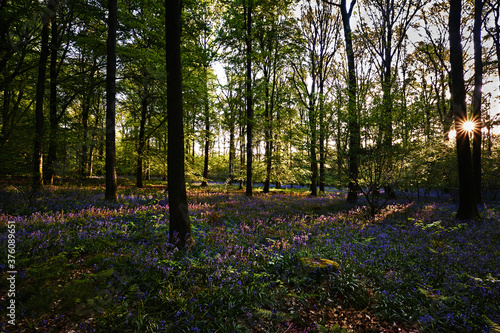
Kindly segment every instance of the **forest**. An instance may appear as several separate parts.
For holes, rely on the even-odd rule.
[[[492,0],[151,0],[0,0],[0,319],[1,332],[500,332],[500,14],[500,2]]]

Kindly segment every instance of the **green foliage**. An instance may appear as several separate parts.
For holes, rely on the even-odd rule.
[[[189,196],[195,242],[194,248],[178,251],[165,241],[168,225],[163,192],[150,189],[128,191],[115,206],[89,206],[72,209],[66,204],[65,213],[53,212],[48,191],[38,204],[48,211],[24,217],[18,221],[19,255],[17,263],[24,270],[19,275],[16,298],[23,307],[23,315],[35,324],[47,319],[46,325],[69,327],[75,322],[98,330],[114,332],[128,329],[152,332],[204,328],[211,330],[244,332],[257,327],[268,330],[301,324],[325,331],[341,331],[347,326],[333,320],[340,310],[354,312],[353,318],[365,318],[367,327],[384,327],[381,320],[397,323],[398,327],[419,327],[423,331],[449,331],[455,328],[497,326],[481,315],[495,318],[490,306],[497,304],[494,296],[498,291],[498,274],[494,270],[487,274],[480,273],[487,267],[494,267],[497,256],[497,229],[489,227],[486,234],[475,224],[454,224],[447,204],[396,204],[380,212],[374,220],[368,220],[360,210],[346,211],[342,195],[309,198],[301,191],[276,192],[271,195],[260,194],[249,200],[232,187],[220,185],[210,189],[192,188]],[[498,210],[490,209],[485,223],[497,223]],[[473,304],[482,319],[476,319],[469,311]],[[81,190],[72,202],[85,203]],[[60,189],[61,198],[70,195],[69,189]],[[55,316],[63,316],[62,323],[56,325]],[[0,282],[2,289],[8,280],[3,278]],[[461,322],[460,312],[469,318]]]

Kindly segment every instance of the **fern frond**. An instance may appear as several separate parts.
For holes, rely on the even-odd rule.
[[[484,318],[487,322],[491,331],[491,332],[496,333],[500,333],[500,325],[497,324],[487,317],[488,316],[483,315]]]
[[[277,312],[275,313],[271,311],[266,309],[258,308],[254,307],[253,309],[255,310],[257,314],[268,319],[275,319],[279,321],[284,321],[289,319],[290,315],[282,312]]]

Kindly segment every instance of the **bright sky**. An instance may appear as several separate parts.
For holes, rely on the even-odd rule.
[[[489,112],[490,116],[492,117],[497,114],[500,114],[500,106],[499,79],[495,72],[495,75],[483,78],[483,96],[484,98],[487,94],[491,94],[491,98],[489,100],[489,110],[484,110]],[[225,84],[227,83],[227,79],[224,72],[223,63],[217,62],[212,65],[220,83]],[[355,13],[351,19],[351,24],[353,28],[357,24],[358,20],[355,15],[359,15],[359,9],[355,7]],[[415,31],[410,31],[410,40],[414,41],[423,38]],[[500,133],[500,128],[496,127],[493,132],[497,134]],[[298,5],[294,15],[299,16],[299,7]],[[472,47],[468,49],[472,51]],[[483,109],[485,106],[483,103]]]

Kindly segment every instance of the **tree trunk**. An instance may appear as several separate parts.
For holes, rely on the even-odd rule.
[[[393,139],[393,107],[392,84],[392,48],[393,24],[389,15],[394,12],[394,2],[390,0],[386,0],[386,6],[385,11],[387,16],[386,21],[386,34],[383,39],[384,56],[383,63],[382,86],[383,96],[382,127],[382,147],[386,152],[386,156],[389,160],[389,165],[393,165],[392,151]],[[388,198],[395,199],[396,196],[394,190],[389,183],[384,184],[385,193]]]
[[[87,92],[84,100],[82,103],[82,122],[83,130],[82,151],[81,155],[80,176],[85,179],[87,175],[88,157],[88,142],[89,132],[88,127],[90,107],[90,98],[89,96],[90,92]]]
[[[204,69],[204,103],[205,125],[205,140],[204,155],[204,159],[203,180],[201,186],[204,187],[208,186],[207,180],[208,176],[209,160],[210,136],[210,118],[209,111],[210,111],[209,107],[208,84],[208,68],[207,65]]]
[[[326,168],[325,167],[326,158],[325,143],[326,126],[325,121],[324,90],[324,79],[320,77],[319,94],[319,184],[320,192],[324,193],[325,191]],[[322,72],[320,76],[325,76]],[[323,67],[320,71],[324,71]]]
[[[50,127],[48,155],[46,181],[47,184],[52,185],[54,184],[55,170],[55,164],[57,161],[57,133],[59,125],[57,110],[57,75],[58,77],[57,68],[57,59],[58,45],[57,41],[58,35],[58,29],[56,21],[56,14],[54,13],[52,21],[51,34],[51,54],[49,76],[50,74],[50,91],[49,114]]]
[[[235,147],[235,124],[233,116],[231,115],[230,127],[229,146],[229,184],[232,185],[234,181],[234,170],[235,152],[236,148]]]
[[[143,188],[143,164],[145,144],[145,132],[148,110],[148,100],[149,96],[148,94],[147,87],[144,87],[143,95],[141,101],[141,115],[139,133],[137,149],[136,179],[136,187]]]
[[[208,176],[209,162],[209,157],[210,135],[210,126],[208,112],[205,116],[205,135],[204,156],[204,163],[203,176],[203,180],[201,186],[204,187],[208,186],[207,180]]]
[[[253,104],[252,81],[252,16],[253,0],[246,0],[250,4],[245,7],[245,22],[246,34],[245,38],[246,46],[246,106],[247,140],[247,163],[246,196],[250,198],[253,194],[252,164],[253,158],[252,144],[253,140],[252,134],[253,128]]]
[[[360,126],[358,120],[358,114],[356,106],[356,99],[357,89],[355,65],[355,61],[352,40],[352,34],[350,26],[350,20],[356,0],[351,1],[349,12],[347,8],[346,0],[341,0],[341,15],[343,24],[346,47],[346,52],[348,67],[348,86],[347,90],[348,94],[348,118],[349,140],[349,149],[348,153],[349,161],[349,178],[347,202],[352,203],[357,202],[358,197],[357,193],[358,189],[359,159],[358,157],[361,150],[361,141]]]
[[[271,144],[272,140],[271,124],[270,103],[269,98],[270,94],[269,90],[270,78],[269,76],[270,74],[268,70],[264,70],[265,88],[265,94],[264,117],[265,127],[264,131],[265,147],[265,154],[266,172],[264,184],[263,193],[269,193],[270,189],[270,185],[272,166],[272,162],[271,158],[272,152]]]
[[[482,67],[483,66],[482,57],[481,31],[482,25],[482,16],[483,0],[475,0],[474,26],[473,30],[474,40],[474,72],[474,90],[472,104],[472,119],[475,125],[473,133],[473,150],[472,154],[474,178],[474,184],[476,191],[476,198],[478,203],[482,202],[481,150],[482,142],[482,122],[481,109],[482,87],[482,78],[483,74]]]
[[[316,56],[313,48],[310,52],[311,64],[312,64],[311,73],[311,91],[308,97],[308,115],[309,119],[310,141],[310,165],[311,175],[310,192],[311,190],[310,196],[315,197],[317,196],[318,167],[317,150],[317,125],[316,102],[317,69],[316,66],[317,65]]]
[[[151,161],[149,152],[150,150],[150,143],[149,136],[146,140],[146,152],[148,152],[147,157],[147,159],[146,166],[147,164],[145,177],[147,181],[150,181],[151,179]],[[144,155],[144,152],[143,153]]]
[[[309,194],[313,197],[316,197],[318,193],[317,190],[318,168],[317,155],[316,151],[317,141],[316,120],[315,107],[313,99],[314,99],[314,88],[315,84],[313,81],[313,88],[310,99],[309,110],[309,118],[311,135],[310,140],[310,155],[311,163],[310,161],[311,173],[311,180],[310,189],[311,193]]]
[[[167,158],[168,168],[168,189],[170,221],[169,234],[170,242],[178,248],[183,248],[192,245],[194,241],[192,235],[190,220],[188,209],[184,169],[184,136],[182,86],[181,53],[180,49],[181,43],[181,5],[180,0],[165,0],[166,16],[166,57],[167,79],[167,110],[168,132],[168,154]]]
[[[276,189],[281,189],[281,184],[282,186],[281,180],[279,176],[281,172],[278,168],[282,165],[282,159],[281,161],[282,151],[282,138],[280,137],[281,131],[277,130],[274,135],[274,139],[275,145],[274,151],[276,155],[276,160],[275,167],[277,178],[275,184]],[[281,126],[281,109],[278,104],[276,108],[276,123]],[[276,93],[278,95],[279,93],[279,87]],[[279,100],[279,96],[277,96],[277,100]]]
[[[240,137],[240,162],[239,175],[240,179],[239,184],[239,190],[243,190],[243,167],[245,164],[245,144],[244,129],[244,125],[240,123],[240,127],[239,131]],[[240,118],[242,119],[244,114],[244,110],[242,108],[240,111]]]
[[[45,89],[46,67],[49,54],[49,34],[50,22],[55,12],[57,4],[55,0],[50,0],[48,4],[48,10],[44,13],[43,18],[41,41],[41,49],[38,67],[38,75],[36,91],[35,118],[35,136],[34,145],[33,174],[33,181],[32,188],[34,194],[38,188],[43,185],[43,155],[44,133],[44,122],[43,105]]]
[[[115,116],[116,112],[115,108],[116,82],[116,42],[117,20],[117,0],[108,0],[108,28],[107,51],[107,66],[106,89],[106,152],[105,163],[106,181],[105,200],[116,202],[118,201],[117,188],[116,159],[115,132]]]
[[[96,138],[98,138],[97,141],[100,141],[99,136],[97,136],[95,131],[100,127],[100,122],[101,124],[99,113],[100,115],[99,111],[98,111],[95,116],[95,120],[94,129],[92,133],[92,139],[90,147],[89,158],[89,177],[93,176],[94,172],[94,162],[96,147]],[[97,102],[96,109],[99,110],[100,108],[100,100],[98,97]]]
[[[475,219],[480,216],[477,209],[471,156],[470,149],[469,134],[462,129],[462,124],[467,120],[466,95],[463,68],[463,59],[460,30],[462,5],[461,0],[450,0],[449,30],[450,50],[450,58],[452,82],[452,89],[453,109],[456,133],[456,141],[459,181],[459,207],[456,215],[456,219],[461,220]]]

